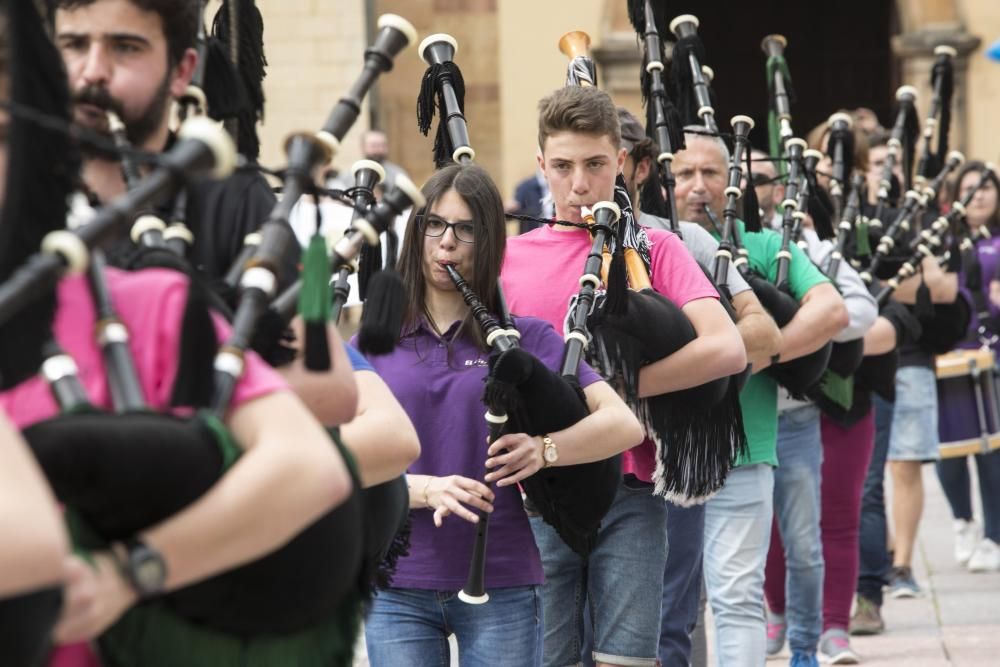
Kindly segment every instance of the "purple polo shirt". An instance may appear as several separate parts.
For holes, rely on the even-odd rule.
[[[421,443],[421,455],[409,468],[408,473],[441,476],[456,475],[481,480],[485,473],[487,429],[481,398],[487,373],[488,353],[481,351],[469,337],[462,336],[447,345],[460,323],[455,322],[441,339],[423,322],[404,335],[392,354],[368,357],[380,377],[386,382],[413,422]],[[411,532],[409,555],[399,560],[393,582],[393,587],[455,591],[465,584],[477,526],[453,515],[444,518],[442,528],[435,528],[430,509],[411,510]],[[540,559],[517,486],[495,488],[496,499],[490,520],[487,544],[486,588],[542,584],[544,578]],[[521,346],[541,360],[546,366],[558,372],[565,344],[549,323],[536,318],[520,317],[515,320],[521,335]],[[583,388],[601,379],[590,367],[581,362],[580,381]]]

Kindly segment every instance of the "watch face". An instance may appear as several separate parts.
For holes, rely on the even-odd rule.
[[[550,463],[555,463],[558,459],[558,452],[554,446],[549,446],[545,448],[543,455],[546,461]]]
[[[144,554],[134,562],[134,573],[136,584],[141,588],[143,592],[150,593],[158,591],[162,588],[165,578],[165,570],[164,565],[159,557],[151,554]]]

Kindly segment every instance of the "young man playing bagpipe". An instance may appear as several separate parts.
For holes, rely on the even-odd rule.
[[[531,519],[546,576],[543,592],[546,619],[544,665],[565,665],[579,662],[584,602],[589,599],[595,629],[594,660],[601,665],[656,665],[662,574],[666,559],[666,502],[652,493],[656,454],[651,440],[623,454],[624,477],[588,558],[570,551],[553,529],[536,516]],[[582,208],[615,198],[615,181],[626,159],[615,106],[607,94],[595,88],[567,87],[554,92],[540,102],[538,161],[552,191],[557,221],[583,223]],[[740,335],[718,300],[719,295],[675,235],[657,230],[648,230],[652,287],[682,310],[698,335],[675,353],[640,369],[638,394],[645,397],[692,387],[742,371],[747,361]],[[556,223],[510,239],[501,277],[513,313],[538,316],[561,329],[570,299],[578,290],[576,267],[582,267],[593,243],[588,231]]]

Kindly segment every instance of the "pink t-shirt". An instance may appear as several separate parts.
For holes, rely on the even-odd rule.
[[[147,403],[158,411],[168,411],[176,370],[181,328],[187,295],[187,278],[173,271],[150,269],[132,273],[108,269],[107,279],[115,306],[130,332],[130,346]],[[78,276],[62,280],[58,289],[58,307],[53,329],[58,343],[76,362],[81,380],[92,403],[107,409],[111,407],[102,356],[94,336],[95,310],[86,279]],[[0,407],[18,427],[22,428],[55,415],[58,408],[45,381],[36,376],[0,394]],[[246,355],[245,371],[238,384],[233,399],[234,406],[288,387],[283,379],[254,353]],[[100,663],[84,643],[57,648],[49,662],[49,667],[97,667]],[[214,320],[218,339],[222,341],[228,338],[229,326],[217,316]]]
[[[507,239],[506,252],[501,272],[502,284],[511,312],[518,315],[530,315],[549,321],[558,331],[562,331],[570,299],[579,292],[579,280],[592,244],[589,231],[581,229],[556,231],[548,224],[525,234]],[[682,308],[689,302],[701,298],[718,298],[717,292],[679,238],[671,232],[646,228],[650,243],[652,283],[654,289]],[[651,481],[655,465],[655,445],[648,439],[623,454],[623,472],[630,473],[645,481]]]

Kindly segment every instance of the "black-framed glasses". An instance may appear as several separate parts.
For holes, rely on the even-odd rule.
[[[476,227],[474,223],[470,221],[449,222],[433,214],[418,216],[418,224],[425,235],[431,237],[439,237],[444,235],[448,229],[451,229],[456,239],[461,242],[468,243],[474,243],[476,239]]]

